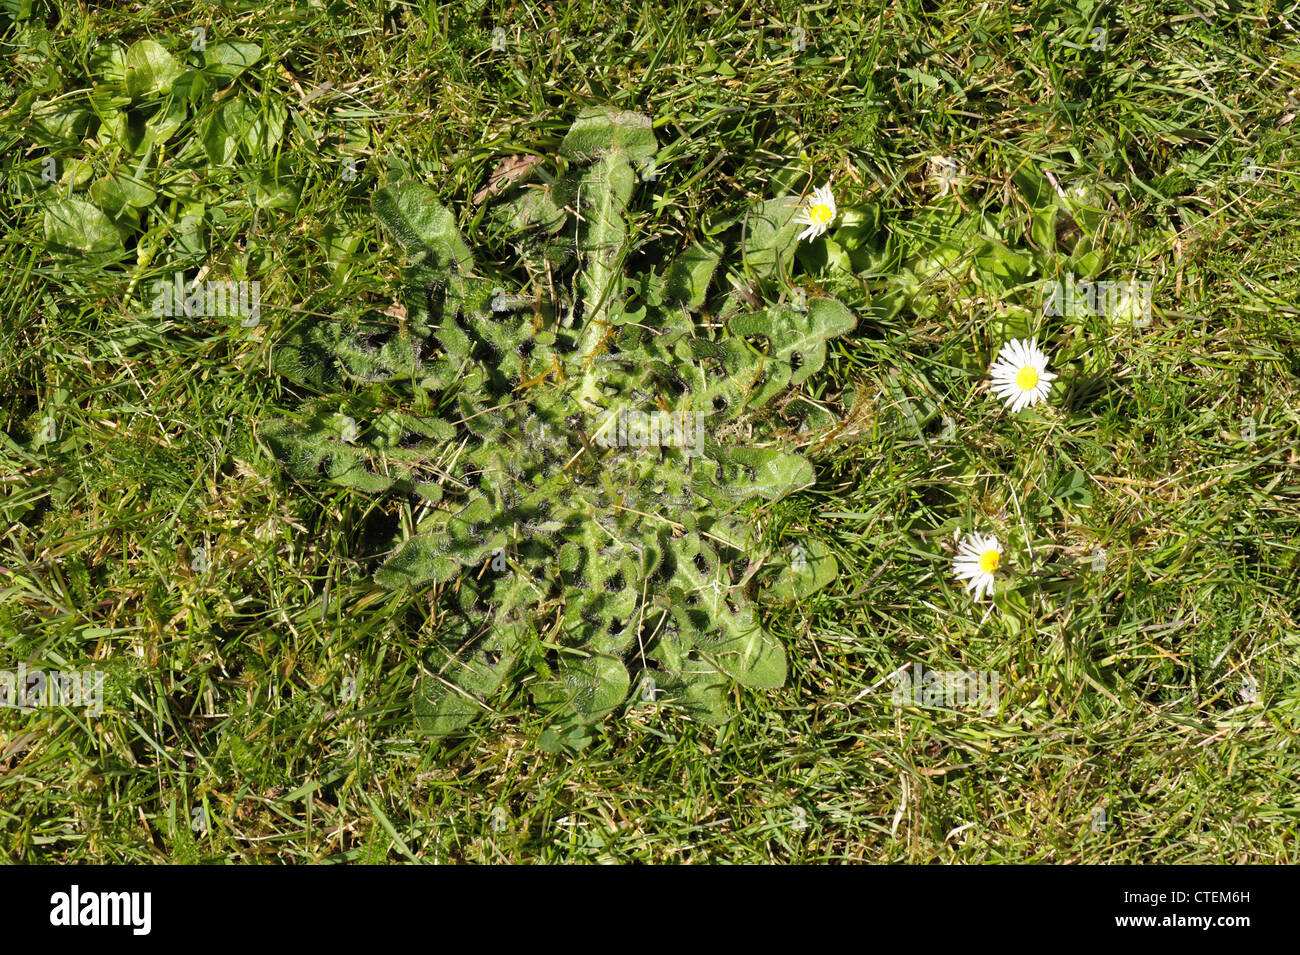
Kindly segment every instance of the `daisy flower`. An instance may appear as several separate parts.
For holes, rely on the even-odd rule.
[[[986,593],[991,594],[995,584],[994,574],[1001,562],[1002,546],[994,535],[973,534],[959,544],[957,556],[953,559],[952,570],[955,577],[967,581],[966,592],[974,591],[974,600],[980,600]]]
[[[808,226],[799,236],[799,240],[814,239],[824,234],[837,214],[836,202],[828,184],[814,190],[805,207],[796,214],[795,223]]]
[[[1003,345],[990,371],[994,391],[1012,412],[1018,412],[1024,408],[1045,400],[1050,390],[1050,382],[1058,376],[1047,371],[1047,356],[1037,347],[1036,337],[1026,342],[1022,340],[1011,340]]]
[[[950,190],[955,192],[960,182],[959,167],[953,159],[943,156],[936,156],[929,159],[932,180],[939,186],[939,196],[947,194]]]

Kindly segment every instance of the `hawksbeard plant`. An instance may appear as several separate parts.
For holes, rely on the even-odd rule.
[[[632,265],[652,257],[629,231],[626,214],[643,165],[658,150],[648,118],[593,108],[582,113],[562,141],[557,162],[529,165],[484,217],[511,249],[505,268],[476,256],[429,189],[411,181],[382,188],[373,199],[375,214],[406,255],[404,316],[385,324],[328,320],[297,327],[277,352],[278,370],[319,394],[294,415],[262,425],[262,436],[300,482],[329,481],[366,492],[410,495],[418,506],[375,575],[379,584],[395,588],[440,585],[438,634],[416,692],[416,719],[431,733],[460,730],[508,687],[521,685],[552,718],[543,745],[582,745],[592,724],[622,704],[638,679],[642,699],[681,706],[698,718],[721,722],[733,684],[773,689],[786,680],[782,644],[764,628],[756,603],[767,595],[802,596],[825,584],[834,573],[833,557],[814,542],[775,557],[755,553],[748,514],[815,481],[810,462],[776,443],[779,405],[824,364],[828,340],[852,330],[857,320],[839,300],[813,296],[789,306],[764,304],[787,272],[800,229],[796,196],[761,202],[719,239],[693,245],[666,264]]]

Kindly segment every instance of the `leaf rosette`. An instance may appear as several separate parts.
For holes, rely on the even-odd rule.
[[[431,654],[414,706],[420,726],[433,733],[454,732],[475,718],[505,685],[520,682],[554,719],[543,743],[581,746],[591,726],[624,703],[637,677],[653,688],[653,698],[710,721],[724,720],[731,686],[779,687],[787,675],[784,649],[761,622],[745,517],[754,502],[775,501],[815,482],[811,463],[761,436],[777,395],[806,381],[823,366],[828,342],[855,327],[855,316],[835,298],[811,299],[806,308],[758,307],[724,283],[723,257],[775,274],[792,259],[797,233],[786,227],[792,204],[768,201],[755,212],[761,227],[691,245],[660,268],[634,268],[628,211],[642,164],[657,152],[650,120],[633,113],[590,108],[579,116],[560,146],[558,161],[533,166],[527,179],[510,185],[485,217],[513,252],[508,271],[475,256],[450,213],[423,184],[404,182],[380,188],[372,201],[377,218],[405,254],[405,319],[396,323],[321,321],[298,326],[277,350],[277,370],[321,395],[296,415],[263,424],[262,435],[291,474],[302,482],[330,481],[366,492],[410,493],[421,500],[415,527],[396,541],[375,574],[378,583],[395,589],[450,582],[444,639]],[[801,596],[832,578],[833,559],[821,549],[817,573],[801,572],[796,588]]]

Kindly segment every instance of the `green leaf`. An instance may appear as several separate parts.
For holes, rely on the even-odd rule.
[[[733,617],[727,618],[721,628],[692,636],[693,643],[724,672],[743,685],[751,687],[772,689],[781,687],[786,680],[787,668],[784,650],[779,641],[764,629],[754,617],[752,611],[747,608]]]
[[[1057,209],[1053,206],[1032,210],[1030,216],[1030,237],[1034,244],[1041,250],[1048,253],[1054,252],[1056,245],[1056,233]]]
[[[828,236],[823,236],[817,240],[800,246],[797,251],[797,257],[810,274],[822,276],[838,272],[850,277],[853,273],[853,267],[849,254],[833,239]]]
[[[765,631],[748,605],[738,604],[725,568],[713,548],[705,543],[687,539],[676,544],[676,568],[669,594],[671,603],[668,609],[679,626],[681,635],[689,640],[705,658],[739,683],[757,687],[780,687],[787,673],[784,651],[779,642]]]
[[[829,547],[823,542],[815,538],[805,538],[791,545],[783,554],[783,558],[779,566],[778,575],[771,588],[772,595],[789,599],[806,598],[829,584],[838,575],[838,564]]]
[[[79,159],[71,159],[65,163],[62,175],[59,181],[60,185],[72,190],[78,189],[85,185],[94,174],[94,167],[90,161]]]
[[[664,292],[669,303],[679,305],[691,311],[698,309],[705,301],[712,276],[720,260],[718,252],[696,243],[671,262],[664,275]]]
[[[539,749],[548,752],[558,753],[568,751],[582,751],[593,741],[589,726],[585,723],[569,721],[546,729],[539,735],[537,743]]]
[[[719,495],[744,499],[760,497],[766,500],[778,500],[798,490],[811,486],[815,481],[815,475],[811,464],[803,457],[773,448],[756,448],[738,447],[718,451],[724,470],[724,478],[716,490]],[[696,486],[703,483],[702,477]]]
[[[1053,205],[1056,198],[1056,193],[1050,182],[1040,170],[1029,162],[1024,162],[1013,174],[1012,178],[1024,199],[1031,209],[1042,209]]]
[[[473,268],[473,256],[458,232],[454,215],[439,202],[431,189],[416,182],[405,182],[378,189],[371,201],[375,214],[394,239],[410,254],[426,253],[435,268],[451,268],[466,274]]]
[[[89,64],[91,72],[100,82],[108,85],[121,86],[125,84],[127,65],[127,50],[123,45],[115,41],[102,42],[93,48],[89,56]]]
[[[79,143],[87,131],[92,115],[90,111],[74,103],[41,101],[33,104],[31,112],[31,119],[36,132],[50,139],[67,143],[72,142]]]
[[[742,250],[744,265],[760,276],[771,277],[777,275],[779,266],[788,269],[801,233],[805,227],[794,220],[802,205],[797,196],[787,196],[765,201],[745,217]]]
[[[846,209],[841,212],[839,225],[834,230],[835,241],[848,252],[853,253],[873,242],[881,231],[881,211],[879,205],[872,203],[862,207]]]
[[[120,235],[109,217],[93,204],[80,199],[69,198],[57,201],[46,208],[44,215],[44,228],[47,242],[56,248],[89,254],[120,253],[124,251]]]
[[[283,174],[278,175],[267,169],[261,175],[250,191],[254,204],[260,208],[267,208],[291,211],[297,208],[299,200],[299,193],[295,177],[287,176]]]
[[[203,53],[204,72],[216,79],[230,82],[258,61],[262,54],[261,46],[253,42],[231,39],[225,39],[208,44]]]
[[[1003,244],[986,238],[974,257],[973,262],[976,273],[982,280],[998,291],[1005,291],[1023,284],[1028,278],[1033,266],[1033,261],[1030,256],[1013,251]]]
[[[523,231],[536,228],[548,232],[557,232],[567,220],[567,214],[555,200],[553,188],[549,185],[537,186],[530,185],[517,189],[517,194],[507,201],[494,208],[494,215],[514,230]]]
[[[433,582],[448,580],[455,576],[461,569],[460,563],[447,556],[432,538],[425,536],[415,536],[403,542],[375,574],[376,581],[382,585],[393,589],[410,588]]]
[[[571,162],[581,163],[592,162],[614,151],[621,152],[628,162],[648,158],[658,151],[650,119],[634,112],[621,112],[599,106],[582,110],[560,146],[560,155]]]
[[[702,657],[693,647],[689,639],[683,637],[673,629],[662,634],[651,651],[662,664],[662,669],[651,674],[656,686],[656,699],[665,703],[679,705],[694,717],[708,723],[717,724],[726,722],[729,715],[726,708],[728,692],[732,684],[731,679],[714,663]]]
[[[362,428],[351,422],[355,435],[346,434],[342,423],[346,416],[318,413],[301,422],[282,420],[266,422],[260,432],[276,456],[297,480],[309,484],[324,479],[337,484],[372,493],[393,488],[417,492],[431,502],[441,499],[441,486],[424,478],[425,459],[420,449],[402,446],[402,439],[424,437],[444,441],[452,437],[453,429],[444,422],[385,412],[372,419],[368,427]]]
[[[110,216],[116,218],[129,208],[144,209],[156,202],[157,194],[150,186],[131,177],[122,175],[114,175],[97,181],[90,187],[90,193],[96,204]]]
[[[906,76],[914,82],[923,86],[927,91],[932,92],[939,88],[941,81],[936,77],[929,74],[913,68],[901,68],[899,72]]]
[[[133,44],[125,55],[124,68],[124,90],[133,102],[150,96],[170,93],[175,81],[181,76],[183,69],[178,61],[156,41],[145,39]]]
[[[772,351],[768,383],[750,403],[756,405],[764,403],[787,383],[798,385],[823,367],[826,355],[826,342],[855,328],[857,320],[844,304],[835,299],[817,298],[809,300],[806,308],[774,307],[733,317],[728,324],[732,333],[741,336],[765,336],[770,342]]]
[[[630,678],[625,666],[618,658],[608,655],[596,654],[581,660],[567,659],[561,663],[555,679],[537,686],[533,692],[538,701],[552,707],[571,707],[582,722],[594,722],[622,704],[628,693]]]
[[[578,193],[578,212],[582,220],[578,233],[578,246],[587,264],[580,277],[587,310],[585,339],[580,353],[585,357],[591,355],[604,333],[602,322],[617,324],[621,316],[621,278],[617,269],[626,241],[624,214],[635,184],[635,175],[622,154],[611,153],[606,155],[591,166],[582,178]]]
[[[514,664],[516,656],[489,640],[458,646],[455,653],[441,646],[433,651],[431,664],[416,683],[413,708],[417,729],[432,735],[445,735],[457,732],[474,719],[488,711],[485,700],[500,687]]]
[[[203,132],[203,146],[211,162],[217,165],[228,165],[242,152],[250,159],[262,159],[268,157],[281,137],[288,110],[281,101],[272,99],[257,106],[237,97],[224,103],[208,119]]]

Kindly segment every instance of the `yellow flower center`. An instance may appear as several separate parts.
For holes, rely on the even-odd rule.
[[[1000,562],[1000,555],[998,551],[991,549],[984,552],[981,556],[979,561],[979,565],[982,571],[990,574],[994,572],[998,569]]]
[[[830,206],[824,203],[817,203],[811,207],[809,214],[810,219],[817,224],[824,226],[828,225],[834,217],[834,213]]]
[[[1017,386],[1022,390],[1027,391],[1036,387],[1039,382],[1039,374],[1032,366],[1026,366],[1017,372],[1015,380]]]

